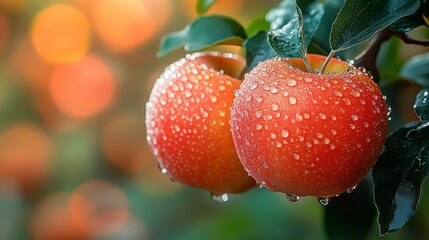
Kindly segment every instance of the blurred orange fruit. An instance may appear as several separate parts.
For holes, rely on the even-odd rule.
[[[90,239],[89,232],[82,229],[73,223],[69,209],[69,206],[72,195],[68,193],[55,193],[44,198],[40,203],[36,205],[35,210],[30,222],[33,240],[75,240],[77,239],[82,240]],[[78,196],[74,196],[76,200]]]
[[[114,0],[98,0],[92,7],[92,12],[91,17],[97,35],[104,44],[110,49],[117,52],[128,52],[137,48],[149,40],[154,35],[157,26],[156,23],[157,15],[163,15],[163,12],[153,12],[148,6],[147,1],[137,0],[124,0],[120,1]]]
[[[0,181],[4,181],[11,182],[16,185],[25,192],[32,192],[39,186],[46,181],[52,161],[53,149],[53,143],[46,133],[36,126],[28,123],[16,123],[15,125],[11,126],[0,133]]]
[[[110,183],[103,180],[89,180],[76,188],[71,198],[69,208],[72,220],[82,231],[90,231],[92,236],[105,236],[117,231],[124,225],[129,215],[128,208],[128,201],[121,189]]]
[[[76,61],[86,53],[89,47],[90,41],[90,25],[88,20],[82,12],[70,5],[61,3],[57,3],[49,6],[37,13],[32,23],[30,35],[31,41],[38,54],[46,61],[52,63],[67,63]]]
[[[86,55],[77,62],[65,65],[61,65],[56,67],[53,72],[50,79],[50,90],[51,96],[54,102],[59,109],[66,114],[71,117],[79,119],[83,119],[91,117],[97,114],[109,106],[113,100],[115,93],[116,87],[113,74],[108,65],[100,58],[94,55]]]

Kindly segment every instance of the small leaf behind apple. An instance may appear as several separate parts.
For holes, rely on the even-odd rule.
[[[411,58],[404,64],[400,74],[401,76],[402,77],[412,81],[416,84],[420,86],[425,88],[429,88],[429,53],[418,55],[417,55]]]
[[[380,233],[384,234],[396,231],[402,227],[416,211],[421,192],[421,187],[423,181],[429,173],[429,122],[412,122],[399,129],[387,138],[384,150],[380,156],[377,163],[374,167],[372,173],[374,184],[374,197],[379,215],[378,220],[380,227]]]
[[[246,50],[246,59],[247,67],[248,71],[249,71],[255,67],[259,62],[277,56],[277,55],[268,43],[267,35],[267,31],[259,31],[259,32],[247,39],[243,44]]]
[[[159,48],[158,56],[162,57],[176,49],[183,47],[189,51],[198,51],[217,44],[225,44],[241,46],[242,42],[247,38],[244,28],[239,23],[233,19],[225,16],[217,15],[209,15],[207,16],[201,16],[186,26],[183,30],[171,33],[165,36],[161,41],[160,50]]]
[[[216,2],[218,0],[198,0],[196,6],[197,13],[200,15],[206,13],[208,10],[212,5],[212,4]]]
[[[416,99],[414,106],[415,111],[418,116],[419,116],[421,120],[426,121],[428,121],[429,119],[429,89],[423,89],[417,94]]]

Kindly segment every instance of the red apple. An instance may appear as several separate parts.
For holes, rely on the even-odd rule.
[[[191,54],[169,66],[156,82],[146,106],[146,118],[147,138],[150,146],[157,159],[162,172],[168,174],[171,179],[188,185],[205,189],[217,194],[242,192],[255,185],[254,180],[247,175],[236,154],[229,126],[230,110],[234,96],[233,91],[239,88],[241,81],[234,77],[239,76],[245,65],[245,60],[238,55],[213,52]]]
[[[320,74],[307,72],[302,59],[286,59],[276,58],[262,62],[247,74],[234,100],[231,115],[231,131],[238,155],[247,172],[256,180],[259,185],[271,190],[287,193],[291,200],[296,200],[298,196],[313,196],[325,198],[340,194],[355,187],[370,171],[383,147],[387,131],[388,109],[381,92],[370,76],[346,62],[336,59],[331,60],[324,73]],[[320,69],[326,57],[309,54],[307,57],[313,69]]]

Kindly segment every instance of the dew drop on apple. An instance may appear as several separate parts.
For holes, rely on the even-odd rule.
[[[286,82],[289,87],[292,87],[297,85],[297,81],[293,79],[288,79],[287,82]]]
[[[326,118],[326,114],[322,113],[319,113],[319,115],[320,119],[325,120]]]
[[[271,93],[274,94],[278,92],[278,89],[276,87],[272,87],[270,90]]]
[[[290,194],[286,193],[286,197],[288,201],[293,202],[297,202],[300,198],[300,196],[292,194]]]
[[[356,114],[352,114],[351,117],[352,122],[353,121],[357,121],[359,118]]]
[[[255,117],[257,118],[261,118],[262,116],[262,111],[259,110],[255,112]]]
[[[297,103],[297,99],[294,97],[289,97],[289,103],[293,105]]]
[[[283,138],[287,138],[289,135],[289,131],[285,130],[282,130],[281,135]]]
[[[258,85],[257,82],[250,82],[250,84],[249,89],[252,90],[256,89]]]
[[[324,206],[327,206],[329,203],[330,202],[330,198],[328,197],[318,197],[317,199],[320,204]]]
[[[299,160],[300,158],[300,154],[299,153],[295,153],[294,152],[293,157],[295,160]]]
[[[262,129],[262,125],[260,124],[256,124],[256,130],[261,130]]]
[[[346,192],[350,194],[351,193],[356,189],[357,185],[354,186],[346,190]]]
[[[224,193],[219,193],[221,194],[215,193],[211,193],[211,197],[214,201],[219,203],[223,203],[227,202],[229,198],[228,194]]]
[[[349,124],[350,129],[354,130],[356,127],[356,125],[354,124]]]
[[[277,111],[279,109],[279,105],[275,103],[272,104],[272,109],[273,111]]]

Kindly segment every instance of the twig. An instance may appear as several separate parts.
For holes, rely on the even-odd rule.
[[[384,30],[380,31],[376,36],[370,43],[368,47],[358,56],[356,57],[355,61],[355,65],[358,66],[363,66],[368,71],[370,71],[373,77],[374,82],[378,82],[380,77],[379,72],[376,66],[376,62],[380,48],[381,48],[381,44],[386,41],[395,33],[387,29]]]
[[[404,43],[411,44],[419,45],[424,46],[429,46],[429,41],[420,40],[411,38],[407,35],[405,33],[395,32],[394,35],[400,38]]]

